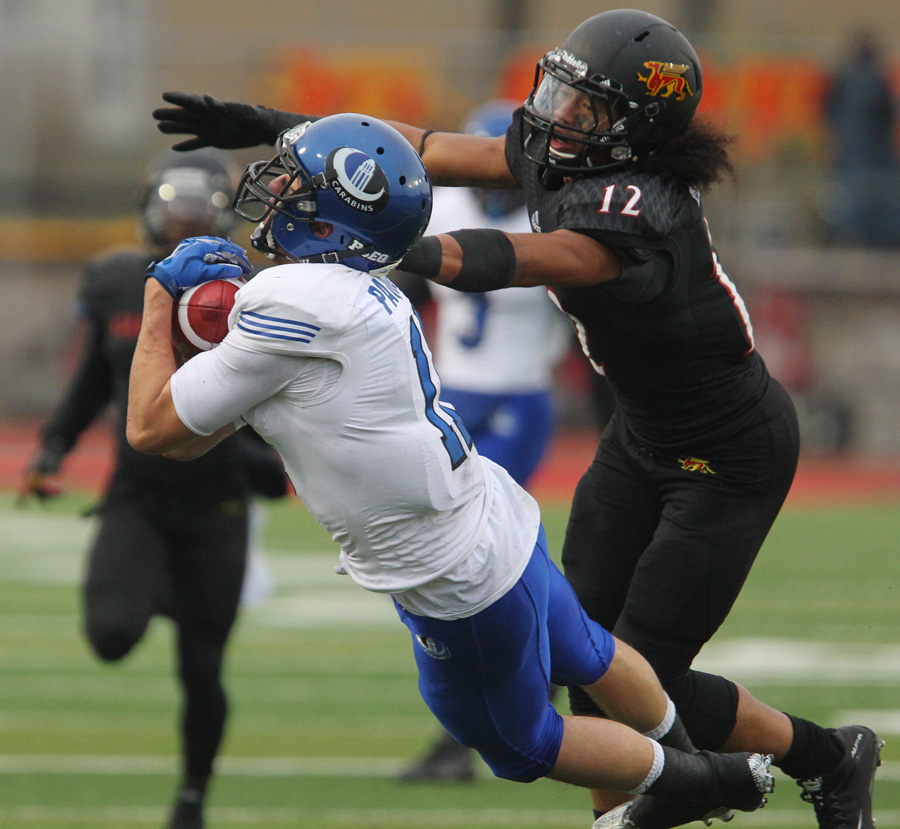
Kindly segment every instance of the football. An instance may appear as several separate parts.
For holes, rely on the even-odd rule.
[[[173,307],[172,332],[173,346],[186,360],[202,351],[208,351],[223,340],[228,331],[227,320],[235,300],[235,294],[246,281],[242,278],[231,278],[209,281],[184,291]]]

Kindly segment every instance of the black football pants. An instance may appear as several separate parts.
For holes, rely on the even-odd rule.
[[[788,493],[797,464],[799,437],[795,411],[787,394],[773,380],[754,426],[718,445],[688,446],[678,454],[662,454],[635,440],[616,414],[604,434],[595,457],[576,489],[562,555],[564,570],[589,616],[642,653],[653,666],[697,747],[715,750],[723,744],[734,726],[738,694],[733,682],[689,669],[695,656],[725,620]],[[599,713],[584,693],[571,689],[572,712],[590,715]],[[681,463],[689,455],[707,461],[707,466]]]
[[[126,655],[143,636],[153,614],[169,615],[176,625],[178,673],[183,692],[181,735],[185,776],[207,779],[222,739],[227,712],[227,700],[221,678],[224,649],[237,612],[245,567],[247,544],[247,509],[243,500],[206,505],[177,503],[144,496],[130,496],[111,491],[103,505],[98,533],[90,551],[84,587],[84,624],[87,638],[101,660],[117,660]]]

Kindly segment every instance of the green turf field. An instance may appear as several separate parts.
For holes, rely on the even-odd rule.
[[[389,829],[548,827],[587,829],[592,821],[584,792],[547,781],[524,785],[490,779],[485,769],[475,784],[401,785],[391,775],[425,747],[435,729],[417,693],[410,644],[387,599],[367,593],[331,571],[336,557],[331,543],[296,501],[269,507],[264,542],[277,590],[264,605],[246,610],[232,640],[227,671],[233,713],[208,813],[210,829],[373,827]],[[106,667],[93,660],[80,635],[78,582],[92,523],[77,516],[85,501],[70,495],[48,507],[14,508],[12,495],[0,495],[0,829],[161,827],[177,780],[176,687],[172,674],[169,626],[158,620],[143,643],[122,666]],[[875,727],[888,742],[875,795],[879,829],[900,825],[900,507],[788,510],[778,522],[726,627],[700,657],[703,668],[718,669],[755,690],[770,703],[830,725],[859,720]],[[730,826],[813,827],[812,810],[800,802],[794,783],[780,776],[769,806],[755,815],[740,814]],[[566,512],[547,506],[545,520],[553,549],[558,551]]]

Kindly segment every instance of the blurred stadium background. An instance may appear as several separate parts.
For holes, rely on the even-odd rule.
[[[210,92],[220,97],[319,113],[350,110],[452,129],[473,106],[498,94],[523,98],[530,87],[536,59],[584,18],[616,4],[571,0],[562,4],[523,0],[371,0],[256,0],[0,0],[0,298],[0,417],[39,416],[57,397],[74,333],[72,307],[78,265],[107,244],[133,239],[135,196],[144,164],[168,143],[155,129],[150,113],[166,89]],[[881,42],[896,91],[900,94],[900,21],[893,0],[647,0],[642,7],[675,22],[689,34],[705,63],[703,110],[737,135],[738,184],[721,186],[707,200],[712,231],[730,276],[737,282],[753,314],[760,349],[778,376],[803,399],[808,449],[848,448],[880,454],[900,451],[900,248],[853,248],[830,244],[826,219],[836,206],[826,167],[833,144],[821,114],[825,82],[856,31],[871,30]],[[578,360],[561,388],[564,415],[583,416],[577,400],[586,383]],[[254,150],[235,154],[242,163],[256,158]]]
[[[79,637],[77,582],[91,524],[78,516],[92,501],[108,461],[104,429],[94,430],[63,468],[71,495],[47,508],[18,509],[13,493],[39,423],[59,396],[78,344],[73,304],[80,265],[93,253],[135,239],[135,197],[146,160],[169,144],[149,118],[163,90],[177,89],[322,114],[350,110],[453,130],[472,106],[497,95],[525,97],[536,60],[583,19],[615,3],[491,0],[0,0],[0,440],[0,829],[159,825],[176,773],[168,630],[162,625],[123,669],[96,666]],[[900,247],[841,246],[829,238],[831,139],[821,112],[826,81],[855,31],[872,30],[884,49],[895,90],[900,96],[900,21],[894,0],[646,0],[639,6],[679,24],[696,45],[706,68],[703,110],[737,135],[738,183],[722,185],[706,200],[713,236],[753,315],[760,351],[798,400],[804,425],[804,454],[798,484],[711,659],[779,705],[831,724],[862,718],[889,739],[877,799],[879,827],[900,827],[900,556]],[[272,601],[245,615],[231,650],[230,673],[234,715],[212,803],[211,826],[256,827],[584,826],[590,821],[581,793],[552,784],[523,787],[482,779],[473,787],[400,787],[390,779],[398,764],[422,749],[431,733],[431,719],[418,698],[404,633],[373,597],[331,578],[332,548],[296,503],[271,508],[265,539],[279,582]],[[575,355],[561,366],[557,385],[563,429],[536,486],[558,552],[571,486],[588,459],[596,432],[585,363]],[[741,825],[812,826],[812,816],[785,781],[768,809]]]

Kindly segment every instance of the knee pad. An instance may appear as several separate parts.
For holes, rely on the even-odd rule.
[[[216,665],[197,666],[188,664],[182,665],[179,671],[179,677],[184,687],[195,693],[217,693],[220,689],[224,692],[220,667]]]
[[[85,628],[87,638],[96,655],[103,661],[116,661],[121,659],[129,653],[136,643],[137,639],[132,631],[125,627],[114,625],[102,625],[88,623]]]
[[[738,691],[736,685],[723,677],[694,670],[690,670],[676,677],[660,677],[663,686],[671,698],[682,721],[696,748],[717,751],[725,742],[735,727],[738,702]]]
[[[178,652],[178,671],[180,679],[185,686],[200,690],[218,686],[221,681],[225,643],[225,638],[217,639],[182,630]]]

